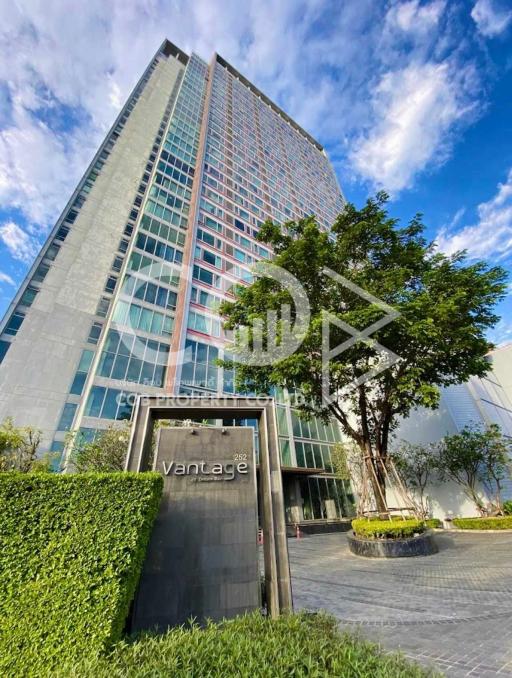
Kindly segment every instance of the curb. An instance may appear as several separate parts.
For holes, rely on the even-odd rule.
[[[473,533],[484,534],[489,533],[493,534],[508,533],[512,533],[512,528],[498,529],[474,529],[468,528],[464,529],[458,528],[435,528],[435,532],[446,533],[446,534],[455,533]]]

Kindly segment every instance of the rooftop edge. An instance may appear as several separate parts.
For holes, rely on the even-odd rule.
[[[216,54],[216,61],[228,70],[231,74],[237,78],[257,96],[259,97],[277,113],[297,131],[302,135],[322,153],[324,150],[323,146],[317,141],[287,114],[252,83],[246,78],[222,57],[218,54]]]
[[[219,54],[215,53],[215,60],[241,82],[257,96],[268,105],[289,124],[317,148],[320,152],[324,152],[323,146],[317,141],[267,96],[223,58]],[[173,56],[186,66],[190,57],[184,52],[170,41],[166,38],[162,44],[159,51],[166,56]]]

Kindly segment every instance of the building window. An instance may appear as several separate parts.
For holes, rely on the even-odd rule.
[[[277,407],[276,411],[277,415],[277,421],[279,434],[286,436],[289,434],[288,428],[288,424],[286,414],[286,408],[282,407]]]
[[[0,364],[1,364],[11,344],[8,342],[4,340],[0,340]]]
[[[44,256],[49,259],[51,260],[55,260],[60,250],[60,246],[56,243],[52,243],[48,248]]]
[[[30,286],[28,286],[24,292],[20,300],[20,303],[26,306],[31,306],[35,298],[39,291],[38,289]]]
[[[90,367],[94,353],[93,351],[87,350],[83,350],[78,367],[72,384],[70,389],[70,393],[76,395],[81,395]]]
[[[93,442],[98,432],[98,429],[94,428],[84,427],[80,427],[79,432],[83,441],[86,442]]]
[[[220,289],[221,285],[221,277],[213,272],[203,268],[197,265],[193,265],[193,278],[202,282],[206,284]]]
[[[191,301],[202,306],[206,307],[210,309],[216,309],[220,304],[222,300],[220,298],[194,286],[191,293]]]
[[[154,218],[150,218],[146,213],[141,220],[141,228],[163,239],[179,245],[183,247],[185,240],[185,233],[179,232],[171,226],[163,223]]]
[[[35,282],[42,282],[45,278],[50,268],[48,264],[42,263],[37,267],[37,268],[34,274],[33,279]]]
[[[86,343],[97,344],[102,330],[102,324],[100,323],[93,323]]]
[[[288,466],[288,467],[292,466],[291,454],[290,449],[290,441],[287,439],[279,438],[279,442],[281,458],[281,462],[283,466]]]
[[[119,244],[118,248],[118,252],[119,251],[124,254],[127,251],[129,242],[126,240],[122,239]]]
[[[119,256],[116,256],[112,264],[112,269],[118,273],[121,269],[123,261],[123,258]]]
[[[98,386],[93,386],[86,404],[85,413],[86,416],[116,420],[130,420],[133,406],[133,394],[116,389],[109,388]]]
[[[150,386],[163,387],[169,352],[169,345],[154,340],[115,330],[109,330],[98,368],[97,375],[111,379],[132,381]]]
[[[66,403],[63,410],[57,429],[59,431],[65,431],[71,428],[77,407],[77,404],[71,403]]]
[[[109,307],[110,303],[110,299],[106,297],[101,297],[97,307],[96,314],[97,315],[101,317],[106,317]]]
[[[129,269],[137,272],[139,271],[148,277],[161,281],[163,283],[178,286],[179,282],[179,272],[163,262],[152,259],[137,252],[133,252],[130,257],[129,262]]]
[[[186,340],[185,361],[182,370],[182,384],[186,386],[193,386],[216,391],[218,387],[218,373],[219,369],[217,365],[218,355],[218,350],[216,347],[191,340]]]
[[[5,334],[11,335],[12,336],[16,335],[25,317],[25,314],[20,312],[14,312],[11,316],[4,330]]]
[[[127,274],[124,279],[122,291],[122,294],[130,297],[134,297],[140,300],[165,308],[172,310],[176,308],[177,296],[176,292],[167,289],[150,282],[146,282],[136,277]]]
[[[150,333],[171,336],[174,320],[172,317],[136,304],[130,304],[124,301],[119,300],[116,305],[113,317],[115,323],[123,325]]]
[[[354,516],[354,498],[346,481],[330,478],[321,478],[311,477],[301,481],[301,489],[304,502],[304,507],[308,507],[309,514],[306,519],[319,519],[333,517],[333,512],[336,517]]]
[[[58,230],[55,236],[56,240],[63,241],[65,240],[70,230],[71,229],[67,226],[62,225]]]
[[[117,281],[117,278],[113,276],[109,276],[106,283],[105,287],[105,291],[108,292],[113,293],[115,289]]]
[[[145,251],[150,254],[154,255],[171,263],[182,263],[183,253],[171,246],[167,245],[161,241],[146,235],[139,233],[136,240],[135,246],[140,249]]]
[[[221,335],[220,321],[216,319],[190,310],[188,320],[188,328],[200,332],[216,337],[220,337]]]

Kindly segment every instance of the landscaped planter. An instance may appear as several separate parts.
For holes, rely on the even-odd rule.
[[[360,556],[378,558],[390,558],[424,556],[434,554],[438,552],[438,547],[435,541],[433,532],[428,530],[415,536],[397,539],[396,538],[378,539],[367,538],[356,536],[352,531],[347,534],[350,551],[356,555]]]

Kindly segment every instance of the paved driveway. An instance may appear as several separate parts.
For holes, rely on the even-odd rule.
[[[367,637],[390,649],[399,649],[405,654],[424,664],[438,668],[451,678],[466,676],[485,678],[492,676],[512,676],[512,534],[437,534],[440,552],[434,556],[399,559],[370,559],[353,556],[349,551],[345,534],[335,533],[288,540],[295,608],[323,609],[336,616],[345,628],[358,629]]]

